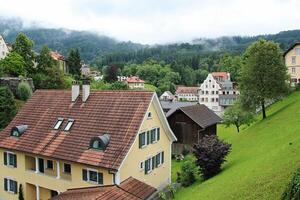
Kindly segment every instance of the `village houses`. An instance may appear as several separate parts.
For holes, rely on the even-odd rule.
[[[0,34],[0,59],[4,59],[7,55],[9,52],[8,46],[7,45],[4,40],[4,39]]]
[[[230,78],[230,74],[226,72],[212,72],[214,73],[210,73],[201,85],[199,91],[198,90],[199,96],[199,103],[205,105],[216,113],[220,115],[224,112],[225,108],[234,104],[234,103],[237,99],[239,94],[239,92],[236,87],[235,83],[232,82]]]
[[[176,96],[178,101],[186,101],[197,102],[198,100],[198,91],[199,87],[193,87],[181,86],[177,86],[176,90],[175,95]]]
[[[0,132],[0,172],[0,193],[2,199],[18,199],[18,187],[22,185],[25,199],[49,199],[57,195],[57,199],[83,199],[85,193],[98,195],[102,199],[118,199],[118,195],[127,195],[133,199],[145,199],[155,191],[160,189],[171,183],[171,147],[176,138],[168,124],[156,93],[145,91],[90,91],[89,81],[84,80],[81,91],[77,82],[73,83],[71,90],[37,90],[6,128]],[[146,191],[139,197],[141,189]],[[72,198],[72,194],[76,194],[78,198]],[[110,195],[115,194],[114,198]]]
[[[129,88],[132,89],[144,89],[144,85],[145,81],[141,79],[137,76],[129,76],[131,77],[127,77],[125,82],[127,83]]]
[[[294,43],[291,47],[284,52],[285,64],[286,65],[288,69],[288,73],[290,76],[292,85],[294,85],[300,83],[300,42]]]

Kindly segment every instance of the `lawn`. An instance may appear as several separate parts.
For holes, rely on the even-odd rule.
[[[220,199],[224,200],[233,199],[257,199],[274,200],[279,199],[285,187],[295,170],[300,167],[300,92],[295,92],[283,100],[271,106],[267,111],[268,118],[264,120],[259,119],[252,126],[245,128],[238,134],[234,127],[228,128],[221,126],[218,127],[218,134],[220,138],[232,144],[232,152],[230,153],[221,173],[214,177],[204,182],[199,181],[189,187],[179,189],[176,194],[176,199],[199,199],[203,200],[210,199],[216,200]],[[172,178],[174,181],[176,172],[180,167],[180,163],[173,161],[173,167]]]

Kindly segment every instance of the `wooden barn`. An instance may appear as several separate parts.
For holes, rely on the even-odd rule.
[[[204,135],[208,135],[217,134],[217,125],[222,119],[212,111],[204,105],[196,104],[196,105],[181,107],[178,108],[172,112],[168,112],[166,115],[170,126],[177,138],[177,142],[173,143],[172,152],[174,154],[181,154],[184,148],[190,149],[194,144],[199,142],[204,136]]]

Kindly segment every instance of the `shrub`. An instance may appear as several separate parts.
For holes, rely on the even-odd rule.
[[[25,101],[31,97],[32,95],[32,90],[28,83],[23,81],[24,82],[19,83],[17,90],[17,95],[19,99]]]
[[[218,138],[216,135],[207,135],[203,137],[203,138],[199,143],[194,145],[194,154],[196,158],[196,165],[200,167],[202,173],[203,179],[207,179],[215,175],[221,171],[221,166],[226,160],[225,158],[230,151],[231,149],[231,145],[220,140]]]
[[[12,119],[15,116],[16,112],[16,107],[13,94],[12,93],[8,87],[0,87],[0,130],[6,126]]]
[[[117,81],[111,84],[110,85],[108,88],[108,89],[113,90],[127,90],[128,88],[128,86],[125,82]]]
[[[300,198],[300,169],[298,169],[294,175],[292,179],[286,188],[283,194],[282,195],[281,199],[284,200],[299,200]]]
[[[199,172],[199,168],[196,166],[194,157],[192,156],[187,156],[181,167],[181,171],[182,172],[178,173],[177,181],[181,183],[184,187],[190,186],[192,184],[196,181],[196,177],[198,176]]]

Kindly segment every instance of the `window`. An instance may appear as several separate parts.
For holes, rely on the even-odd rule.
[[[16,167],[15,168],[17,167],[17,158],[16,154],[9,152],[4,152],[4,165],[12,167]]]
[[[292,64],[296,64],[296,56],[292,56]]]
[[[4,179],[4,190],[8,192],[10,192],[16,194],[19,192],[17,190],[18,186],[17,182],[11,179],[5,178]]]
[[[214,102],[214,98],[211,98],[211,102]]]
[[[156,163],[156,167],[158,167],[164,163],[164,152],[160,152],[160,153],[156,155],[156,160],[155,158]]]
[[[13,131],[12,129],[11,136],[19,137],[19,133],[15,128]]]
[[[146,134],[147,133],[143,132],[139,134],[139,148],[142,148],[146,146]]]
[[[140,162],[140,169],[141,171],[144,170],[144,162]]]
[[[218,98],[216,98],[216,102],[218,102]]]
[[[206,92],[207,96],[209,93],[207,90]]]
[[[69,119],[67,125],[66,125],[64,130],[67,131],[69,131],[71,128],[74,122],[74,120],[73,119]]]
[[[53,171],[53,161],[51,160],[47,160],[47,169],[52,169]]]
[[[64,119],[62,118],[58,118],[54,127],[55,130],[58,130],[63,122]]]
[[[71,165],[66,163],[64,163],[64,169],[63,167],[64,171],[62,172],[69,174],[71,174]]]
[[[292,69],[292,73],[295,74],[296,72],[296,68],[294,66]]]
[[[211,95],[214,95],[214,91],[210,92],[213,94]]]
[[[145,174],[149,174],[152,170],[152,165],[151,164],[152,158],[150,158],[146,160],[145,163]]]
[[[147,117],[148,119],[152,118],[152,113],[150,112],[148,112]]]
[[[295,48],[295,53],[296,55],[300,55],[300,48]]]
[[[145,159],[144,166],[145,174],[147,174],[152,173],[150,172],[164,163],[164,152],[161,152],[156,155],[147,159],[146,161]]]
[[[218,94],[218,91],[216,91],[216,94]]]
[[[83,169],[82,172],[82,176],[84,181],[97,183],[98,184],[103,184],[103,173],[99,173],[97,170],[87,169]]]

